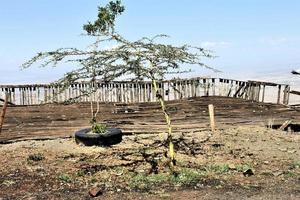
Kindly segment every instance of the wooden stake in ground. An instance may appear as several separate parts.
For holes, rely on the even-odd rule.
[[[8,98],[9,96],[6,92],[5,97],[5,99],[1,114],[0,119],[0,132],[1,134],[3,124],[4,122],[5,115],[8,103]]]
[[[212,132],[215,132],[215,123],[214,110],[214,106],[211,104],[209,104],[208,107],[210,120],[210,124]]]

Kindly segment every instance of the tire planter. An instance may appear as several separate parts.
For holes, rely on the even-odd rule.
[[[77,144],[83,144],[86,146],[92,146],[96,145],[101,146],[108,146],[120,143],[122,140],[122,135],[123,135],[121,130],[116,128],[110,128],[104,133],[103,134],[91,133],[91,128],[85,128],[75,132],[75,140]]]

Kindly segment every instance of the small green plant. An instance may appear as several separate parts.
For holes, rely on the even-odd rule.
[[[84,171],[82,170],[80,170],[76,172],[76,176],[81,177],[85,175]]]
[[[153,174],[151,175],[139,174],[135,176],[134,176],[131,181],[130,184],[131,188],[135,189],[144,190],[148,190],[152,188],[150,187],[161,185],[164,183],[165,183],[169,182],[170,178],[170,175],[168,174]]]
[[[92,177],[90,180],[90,181],[92,184],[97,182],[97,178],[96,177]]]
[[[285,177],[287,178],[291,178],[296,176],[296,174],[295,173],[291,171],[288,171],[284,173]]]
[[[300,162],[295,162],[293,163],[289,166],[290,171],[291,170],[298,169],[300,169]]]
[[[71,183],[72,181],[71,177],[69,175],[65,174],[61,174],[61,176],[60,174],[58,178],[61,182],[62,181],[66,183]]]
[[[209,172],[213,172],[219,174],[227,173],[229,170],[229,165],[227,164],[224,164],[220,165],[210,165],[206,167],[205,168],[206,171]]]
[[[167,173],[155,174],[148,175],[142,174],[140,174],[133,176],[130,183],[130,187],[134,189],[143,190],[148,190],[154,187],[167,185],[165,186],[189,186],[197,184],[201,179],[205,175],[201,171],[188,168],[184,168],[174,174]]]
[[[193,185],[200,181],[204,174],[197,170],[190,169],[188,168],[183,168],[178,174],[177,176],[173,176],[171,179],[171,181],[177,185],[181,185],[188,186]]]
[[[97,124],[96,117],[92,117],[92,120],[90,121],[91,125],[91,129],[92,133],[102,134],[106,132],[107,130],[107,129],[106,125],[98,123]]]

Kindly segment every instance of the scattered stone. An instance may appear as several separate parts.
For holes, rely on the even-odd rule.
[[[2,185],[4,185],[8,187],[15,184],[15,181],[11,180],[4,180],[2,183]],[[0,199],[1,199],[1,198],[0,197]]]
[[[277,149],[283,152],[287,152],[287,149],[285,148],[279,148]]]
[[[236,170],[236,166],[233,164],[229,164],[228,167],[230,170]]]
[[[278,172],[273,172],[272,174],[277,177],[278,176],[282,175],[284,173],[280,171],[276,171]]]
[[[225,146],[223,145],[225,144],[215,143],[211,145],[213,146],[212,147],[216,148],[220,148],[221,146]]]
[[[265,161],[262,163],[266,164],[269,164],[269,161]]]
[[[292,154],[296,152],[296,150],[291,150],[287,151],[288,153]]]
[[[254,173],[252,169],[248,169],[244,171],[243,174],[244,176],[248,177],[254,175]]]
[[[103,195],[103,188],[101,187],[92,187],[89,191],[89,195],[92,197],[97,197],[101,195]]]

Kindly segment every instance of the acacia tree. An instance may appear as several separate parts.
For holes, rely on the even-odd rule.
[[[89,22],[83,26],[86,35],[95,39],[92,49],[84,50],[73,48],[61,48],[54,51],[44,52],[39,53],[21,66],[26,69],[36,63],[43,67],[50,65],[56,66],[58,63],[66,61],[76,64],[77,68],[65,74],[62,78],[54,83],[66,88],[75,82],[84,80],[90,81],[94,89],[87,94],[91,94],[97,90],[95,82],[99,80],[106,82],[110,82],[117,78],[128,77],[133,80],[151,80],[158,100],[160,103],[166,122],[168,130],[167,141],[169,145],[169,156],[172,167],[175,161],[174,154],[174,149],[172,141],[172,132],[171,119],[162,96],[159,91],[157,82],[163,80],[167,74],[184,72],[181,67],[184,64],[198,65],[202,67],[211,68],[201,62],[203,57],[212,57],[209,51],[199,47],[195,47],[188,45],[176,46],[157,42],[157,40],[167,37],[167,35],[157,35],[153,37],[144,37],[135,41],[129,41],[115,31],[115,23],[116,17],[126,10],[119,0],[109,2],[105,7],[98,7],[98,14],[97,19],[93,22]],[[108,43],[112,45],[112,48],[104,48],[100,45],[105,44],[106,47]]]

